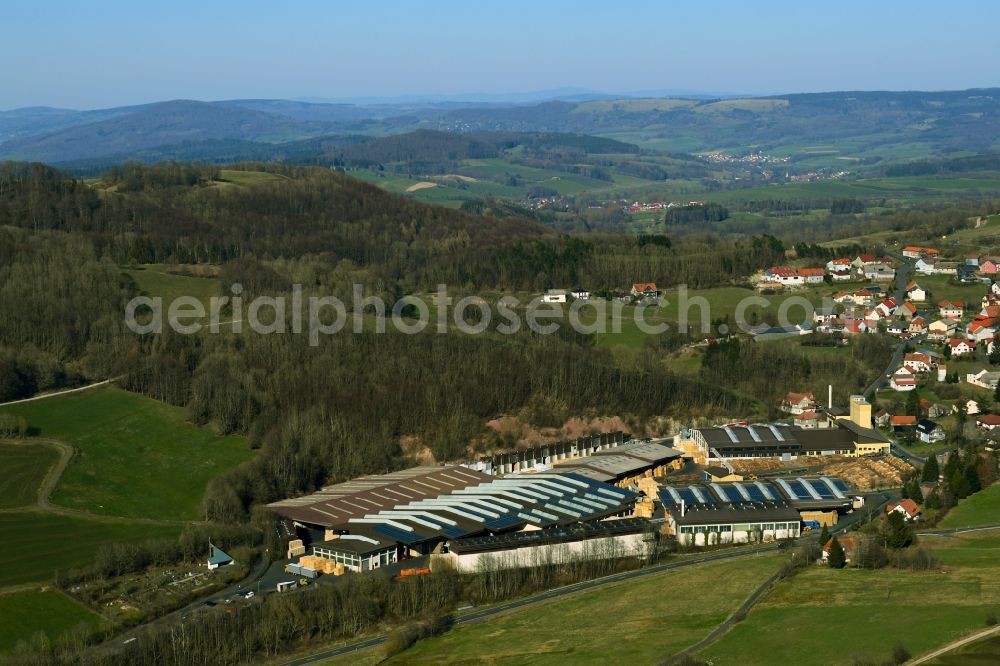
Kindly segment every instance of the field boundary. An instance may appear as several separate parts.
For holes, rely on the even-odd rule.
[[[930,660],[948,653],[958,648],[987,637],[1000,631],[1000,625],[998,625],[975,633],[960,639],[951,642],[926,654],[906,662],[905,666],[916,666]]]
[[[80,387],[71,388],[49,393],[46,393],[26,398],[0,403],[0,407],[10,406],[55,397],[76,393],[111,384],[123,378],[125,376],[118,376]]]

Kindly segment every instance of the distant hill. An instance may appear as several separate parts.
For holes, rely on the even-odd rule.
[[[272,142],[284,141],[330,132],[334,127],[328,123],[299,120],[285,116],[229,105],[183,100],[147,105],[111,118],[69,127],[39,136],[12,139],[0,145],[0,154],[8,158],[55,162],[62,162],[115,154],[126,154],[166,145],[217,139],[230,140]]]
[[[675,98],[567,99],[528,104],[416,101],[375,104],[318,103],[289,100],[176,101],[93,111],[77,111],[37,107],[0,112],[0,158],[37,160],[62,164],[84,160],[135,158],[148,161],[163,158],[213,160],[278,159],[316,163],[328,159],[340,146],[358,143],[352,136],[388,137],[425,129],[474,136],[483,143],[485,133],[521,133],[600,136],[655,149],[686,153],[718,150],[730,153],[771,151],[829,167],[864,160],[868,163],[920,159],[953,153],[1000,151],[1000,89],[934,92],[839,92],[751,98]],[[464,153],[475,147],[455,138],[427,142],[412,136],[403,142],[368,140],[366,148],[343,149],[344,160],[384,161],[416,149],[410,160],[421,160],[439,147]],[[591,139],[586,152],[599,151]],[[266,146],[281,143],[277,151]]]

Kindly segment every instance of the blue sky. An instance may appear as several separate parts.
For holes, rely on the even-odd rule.
[[[0,23],[0,55],[5,65],[0,94],[0,110],[32,105],[95,108],[178,98],[202,99],[387,96],[423,94],[504,93],[572,87],[612,92],[672,89],[755,94],[850,89],[956,89],[1000,85],[1000,43],[993,34],[1000,18],[1000,3],[900,1],[776,2],[669,1],[649,2],[561,2],[505,0],[497,2],[292,2],[220,1],[149,3],[87,2],[6,3]]]

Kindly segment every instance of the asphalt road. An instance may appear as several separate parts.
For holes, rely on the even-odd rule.
[[[907,342],[901,341],[895,351],[885,372],[879,375],[865,390],[863,394],[866,398],[871,398],[879,388],[886,384],[893,371],[900,366]],[[913,261],[895,253],[885,253],[900,261],[901,264],[896,273],[896,288],[893,295],[899,304],[905,300],[905,288],[909,281],[909,274],[914,266]]]

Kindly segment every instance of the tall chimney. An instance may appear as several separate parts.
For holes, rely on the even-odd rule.
[[[681,517],[684,517],[686,512],[686,503],[684,499],[682,498],[680,506],[680,511]]]
[[[831,384],[829,385],[828,386],[828,408],[831,409],[833,408],[833,393],[832,384]]]

